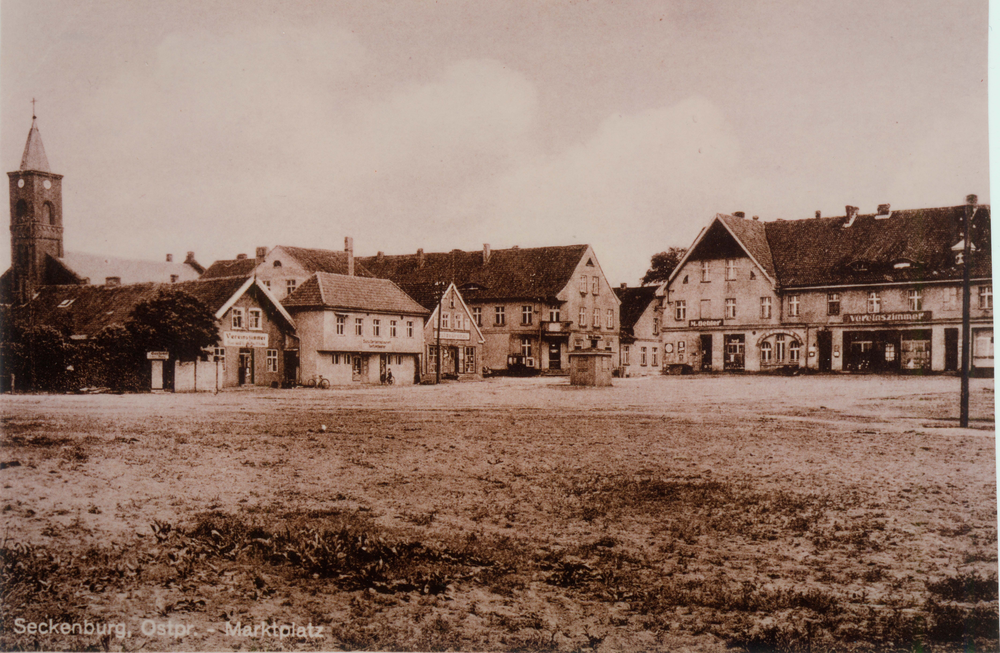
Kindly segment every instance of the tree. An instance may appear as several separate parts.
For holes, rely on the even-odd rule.
[[[164,289],[153,299],[141,302],[135,306],[124,326],[132,335],[139,351],[168,351],[172,358],[189,361],[197,358],[204,348],[214,345],[218,342],[218,330],[214,315],[206,305],[196,298],[182,291]]]
[[[680,262],[687,250],[685,248],[671,247],[666,251],[654,254],[651,259],[651,267],[641,279],[642,286],[657,284],[668,280],[671,274]]]

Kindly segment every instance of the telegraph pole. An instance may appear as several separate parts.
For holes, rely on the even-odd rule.
[[[437,282],[446,288],[439,293],[438,312],[437,337],[436,375],[436,383],[440,385],[441,375],[441,360],[442,356],[441,345],[441,330],[442,320],[443,298],[447,286],[444,286],[443,282]]]
[[[978,199],[976,195],[967,195],[964,219],[964,235],[962,264],[963,270],[963,296],[961,368],[960,426],[967,429],[969,422],[969,389],[971,329],[970,321],[971,301],[971,291],[970,282],[972,261],[971,234],[972,218],[977,206]]]

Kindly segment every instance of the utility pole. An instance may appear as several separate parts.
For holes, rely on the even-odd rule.
[[[444,282],[434,282],[444,287],[439,293],[438,310],[437,339],[436,350],[437,348],[436,365],[436,383],[440,385],[441,375],[441,360],[442,356],[441,345],[441,330],[442,320],[443,298],[447,286],[444,286]]]
[[[964,218],[964,235],[962,264],[963,270],[963,295],[961,369],[960,426],[967,429],[969,422],[969,389],[971,330],[970,320],[971,302],[971,291],[970,282],[972,261],[971,234],[972,219],[976,209],[978,199],[976,195],[967,195]]]

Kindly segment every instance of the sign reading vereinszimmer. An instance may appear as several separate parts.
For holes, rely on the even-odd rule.
[[[251,347],[264,348],[268,346],[268,333],[262,333],[232,332],[228,331],[223,333],[223,344],[227,347]]]
[[[927,321],[931,319],[932,311],[906,311],[904,312],[874,313],[858,314],[845,314],[843,317],[843,322],[852,324],[865,323],[913,322],[920,321]]]

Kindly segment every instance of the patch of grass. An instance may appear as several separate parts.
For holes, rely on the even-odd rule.
[[[945,578],[938,581],[924,583],[928,590],[937,600],[971,603],[983,601],[996,601],[998,597],[998,576],[994,574],[986,578],[973,574],[965,574],[958,576]]]

